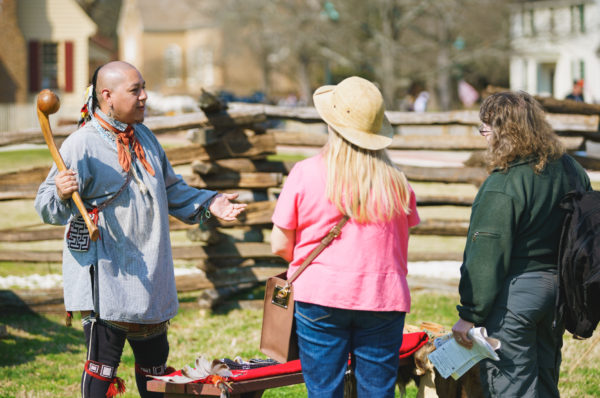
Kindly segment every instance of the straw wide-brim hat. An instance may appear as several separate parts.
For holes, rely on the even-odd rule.
[[[370,150],[377,150],[385,148],[391,144],[394,133],[392,126],[384,114],[385,108],[382,95],[378,88],[368,80],[354,76],[344,80],[337,85],[329,85],[318,88],[313,95],[314,105],[322,119],[345,139],[358,147]]]

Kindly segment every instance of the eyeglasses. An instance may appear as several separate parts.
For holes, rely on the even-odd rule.
[[[481,135],[485,135],[490,134],[494,131],[490,130],[492,129],[486,128],[487,127],[483,124],[478,127],[478,130]]]

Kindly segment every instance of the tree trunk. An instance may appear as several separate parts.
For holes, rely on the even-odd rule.
[[[270,98],[270,65],[268,59],[268,53],[266,49],[263,49],[261,60],[262,68],[261,67],[262,85],[262,91],[266,98]]]
[[[436,85],[440,109],[446,111],[450,109],[451,105],[451,86],[450,65],[449,48],[443,46],[439,48],[437,59],[437,77]]]
[[[394,32],[393,21],[394,15],[393,11],[394,5],[389,6],[380,6],[380,16],[382,23],[382,36],[379,40],[379,49],[381,59],[379,71],[379,81],[386,106],[389,109],[395,109],[396,81],[394,73],[395,68],[394,55],[394,51],[389,50],[394,42]]]
[[[300,93],[300,100],[308,105],[312,105],[312,89],[310,81],[309,72],[309,57],[302,54],[299,57],[297,76]]]

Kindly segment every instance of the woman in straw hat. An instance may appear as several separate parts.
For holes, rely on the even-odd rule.
[[[331,228],[345,216],[350,218],[337,238],[319,254],[293,284],[296,303],[296,325],[304,378],[310,397],[342,397],[344,376],[349,353],[353,353],[358,394],[365,397],[393,397],[405,316],[410,308],[410,296],[406,278],[409,228],[419,223],[415,196],[404,175],[390,160],[384,148],[392,142],[393,130],[385,115],[382,95],[373,83],[358,77],[351,77],[334,86],[325,86],[316,90],[313,97],[316,109],[328,126],[329,140],[321,153],[298,163],[292,169],[279,197],[273,217],[272,251],[290,263],[289,278]]]
[[[482,124],[479,131],[488,141],[488,168],[491,173],[481,187],[473,204],[459,287],[460,303],[457,307],[460,318],[452,329],[456,342],[467,347],[473,346],[467,332],[475,325],[485,326],[489,335],[501,341],[502,345],[498,353],[500,361],[484,360],[481,364],[481,380],[487,397],[559,397],[558,382],[564,326],[561,322],[554,326],[557,286],[557,264],[560,236],[565,213],[560,207],[561,200],[570,189],[569,177],[562,160],[572,163],[583,186],[590,190],[590,182],[584,170],[571,158],[564,154],[565,149],[546,120],[542,108],[532,96],[523,92],[504,92],[491,95],[482,103],[479,114]]]

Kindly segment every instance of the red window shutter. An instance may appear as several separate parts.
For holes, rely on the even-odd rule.
[[[72,41],[66,41],[65,44],[65,92],[72,93],[74,88],[73,85],[73,66],[74,62],[73,55],[74,46]]]
[[[29,92],[37,92],[41,89],[40,74],[40,43],[37,41],[30,41],[28,49],[29,79]]]

